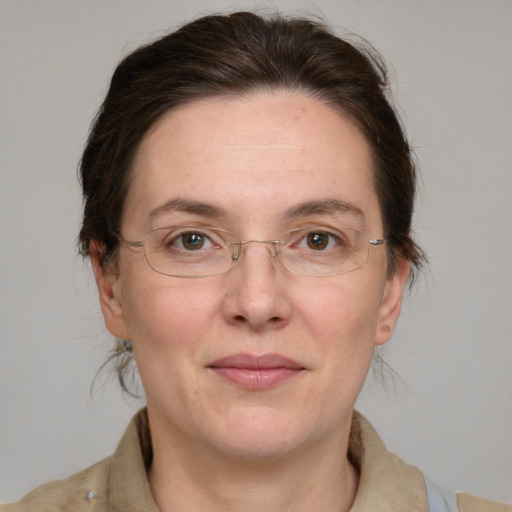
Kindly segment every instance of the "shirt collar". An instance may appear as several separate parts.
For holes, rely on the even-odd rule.
[[[357,493],[350,512],[387,512],[391,509],[395,512],[427,512],[428,508],[423,475],[417,468],[407,465],[395,455],[389,452],[371,425],[361,414],[354,411],[349,442],[349,458],[359,472],[360,478]],[[152,494],[146,472],[152,461],[152,448],[147,410],[143,408],[131,421],[111,459],[109,484],[110,510],[116,511],[133,512],[143,510],[147,512],[160,512]]]

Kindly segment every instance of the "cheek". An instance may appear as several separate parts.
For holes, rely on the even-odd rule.
[[[375,344],[376,330],[380,300],[379,289],[373,286],[364,286],[361,280],[350,279],[345,275],[335,282],[301,291],[302,295],[297,297],[296,307],[302,306],[296,315],[303,319],[299,326],[300,340],[305,340],[304,349],[308,355],[313,354],[311,361],[315,371],[311,373],[315,384],[310,388],[311,395],[303,403],[302,408],[312,407],[307,413],[313,415],[317,407],[323,411],[322,419],[317,428],[322,429],[327,425],[333,427],[339,423],[339,419],[353,407],[362,387],[370,368]]]
[[[303,307],[299,314],[303,319],[303,328],[308,334],[309,340],[315,342],[315,366],[322,369],[319,375],[323,382],[323,387],[338,390],[339,402],[343,404],[355,401],[371,365],[375,344],[377,326],[382,290],[370,281],[363,284],[362,280],[351,279],[346,274],[337,282],[304,292]],[[332,393],[317,398],[324,408],[332,408]]]
[[[185,401],[192,390],[198,390],[202,381],[197,379],[204,350],[204,342],[211,337],[212,313],[212,297],[205,297],[197,288],[196,282],[189,280],[161,280],[158,275],[156,280],[133,283],[125,291],[126,302],[124,308],[128,319],[127,324],[131,338],[136,364],[148,401],[161,400],[172,402],[177,407]]]
[[[362,340],[373,346],[378,317],[381,295],[379,291],[380,286],[375,286],[370,283],[365,284],[354,279],[347,279],[347,274],[344,281],[340,280],[329,283],[321,284],[303,291],[301,297],[296,302],[296,306],[301,309],[300,315],[306,319],[306,323],[314,330],[319,342],[328,344],[335,343],[344,343],[356,345]]]
[[[123,311],[134,348],[137,353],[137,346],[145,347],[144,356],[157,356],[163,352],[173,352],[174,358],[183,346],[188,350],[192,350],[197,344],[208,325],[212,315],[213,305],[211,294],[205,295],[205,289],[198,281],[172,278],[165,278],[151,271],[151,274],[140,274],[140,278],[132,279],[123,286],[122,294],[123,300]]]

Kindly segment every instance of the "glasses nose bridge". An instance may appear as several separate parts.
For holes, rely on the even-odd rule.
[[[242,240],[238,242],[238,250],[234,253],[232,257],[233,261],[238,262],[242,259],[242,253],[245,246],[252,243],[265,244],[269,250],[270,254],[273,259],[279,255],[278,246],[283,243],[279,240],[252,239],[248,240]]]

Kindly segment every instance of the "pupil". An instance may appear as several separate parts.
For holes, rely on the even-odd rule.
[[[191,233],[183,236],[183,244],[186,249],[195,250],[202,248],[204,244],[204,236],[196,233]]]
[[[319,233],[310,233],[307,238],[307,242],[309,247],[316,250],[323,249],[327,246],[328,242],[328,238],[325,234]]]

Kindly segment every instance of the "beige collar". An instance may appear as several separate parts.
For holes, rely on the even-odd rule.
[[[349,457],[360,473],[359,486],[351,512],[427,512],[428,506],[422,473],[414,467],[407,465],[396,456],[388,451],[368,421],[360,413],[354,412],[349,444]],[[110,510],[160,512],[153,498],[147,477],[147,469],[151,463],[152,450],[147,412],[144,408],[132,420],[111,459],[109,488]]]
[[[354,412],[349,442],[349,457],[359,470],[360,474],[360,479],[356,497],[350,512],[428,512],[428,505],[423,474],[418,469],[403,462],[399,457],[388,451],[381,439],[371,425],[361,414]]]

